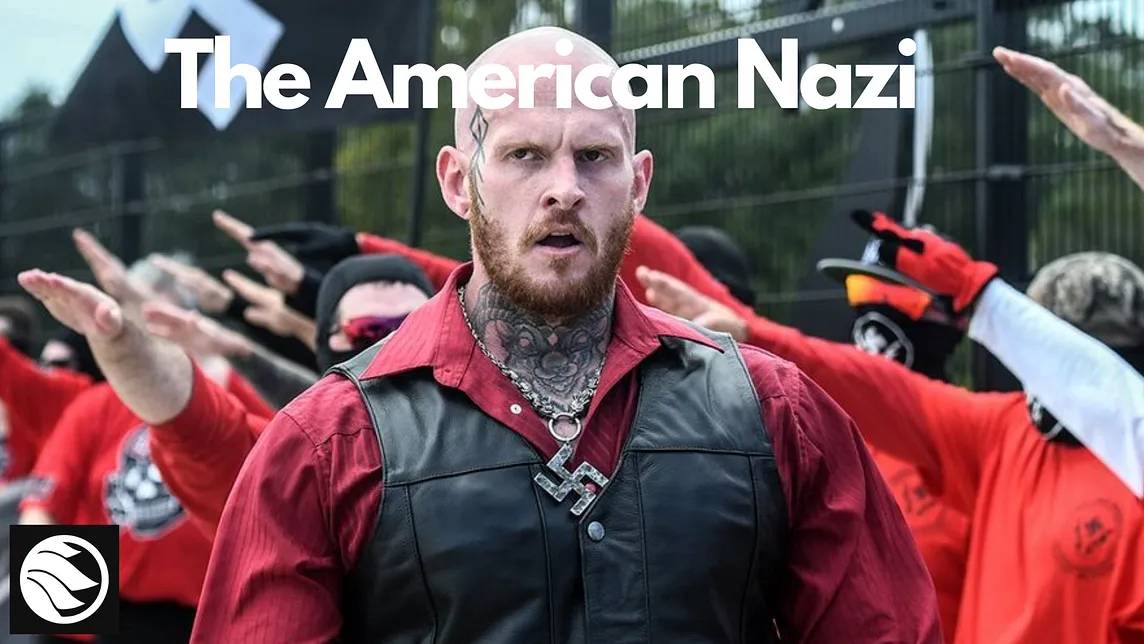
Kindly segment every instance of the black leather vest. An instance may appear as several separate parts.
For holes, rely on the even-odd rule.
[[[640,366],[639,404],[617,468],[591,507],[580,518],[570,514],[574,492],[559,505],[532,480],[546,462],[521,436],[479,411],[462,392],[438,385],[427,369],[363,381],[357,380],[377,351],[376,347],[333,369],[356,382],[368,407],[383,453],[384,489],[375,533],[344,582],[342,641],[352,643],[497,644],[762,643],[775,641],[776,599],[783,576],[788,528],[786,505],[757,396],[737,348],[724,336],[713,336],[727,349],[723,353],[691,341],[664,337],[663,346]]]

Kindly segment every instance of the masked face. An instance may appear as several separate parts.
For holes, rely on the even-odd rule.
[[[925,320],[915,320],[887,304],[872,304],[852,307],[856,314],[852,335],[855,345],[869,353],[886,357],[900,363],[916,372],[938,380],[948,381],[947,363],[965,335],[959,328]]]
[[[428,296],[415,286],[403,283],[381,282],[368,282],[353,286],[341,297],[334,326],[330,329],[329,344],[333,365],[349,359],[383,339],[398,328],[407,315],[427,300]]]

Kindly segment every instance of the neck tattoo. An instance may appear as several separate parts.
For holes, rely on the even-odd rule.
[[[582,431],[582,420],[599,384],[610,330],[611,304],[577,319],[558,324],[551,324],[523,311],[504,296],[490,283],[480,289],[471,314],[464,303],[465,287],[460,288],[458,294],[464,318],[480,349],[517,387],[536,412],[546,420],[549,432],[562,446],[548,463],[548,470],[556,475],[558,482],[554,482],[543,472],[538,472],[533,480],[560,503],[570,492],[576,492],[580,498],[570,511],[577,516],[581,515],[596,497],[596,492],[580,481],[586,476],[602,488],[609,480],[586,461],[571,473],[564,466],[574,451],[573,444]]]

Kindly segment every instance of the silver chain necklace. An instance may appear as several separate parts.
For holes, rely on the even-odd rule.
[[[482,353],[513,383],[538,414],[545,418],[550,435],[562,445],[546,466],[559,478],[559,483],[554,482],[543,472],[538,472],[534,478],[535,482],[560,503],[571,492],[576,492],[580,498],[571,510],[573,515],[580,516],[591,504],[597,494],[580,481],[586,476],[603,488],[609,479],[585,461],[572,473],[564,466],[573,453],[572,441],[578,438],[582,430],[582,415],[590,403],[598,387],[603,365],[603,360],[590,377],[587,388],[574,396],[567,411],[559,410],[552,401],[541,396],[530,383],[526,381],[514,370],[490,352],[470,320],[464,300],[465,286],[461,286],[457,291],[464,320]],[[571,435],[557,431],[556,421],[563,418],[568,418],[575,427]]]

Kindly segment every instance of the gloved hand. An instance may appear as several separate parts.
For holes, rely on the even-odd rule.
[[[934,232],[922,229],[908,229],[884,214],[858,210],[851,213],[851,219],[880,240],[878,254],[880,262],[925,286],[941,296],[950,298],[954,315],[963,315],[971,308],[988,282],[998,275],[998,268],[992,263],[973,260],[964,249],[955,243],[944,239]]]
[[[318,297],[323,277],[322,273],[311,267],[306,267],[303,278],[295,292],[285,298],[288,307],[310,318],[316,318]]]
[[[316,222],[292,222],[279,225],[263,227],[255,230],[251,236],[251,241],[269,240],[284,245],[293,245],[292,254],[301,261],[308,264],[315,262],[328,262],[331,266],[347,258],[361,253],[354,230]]]

